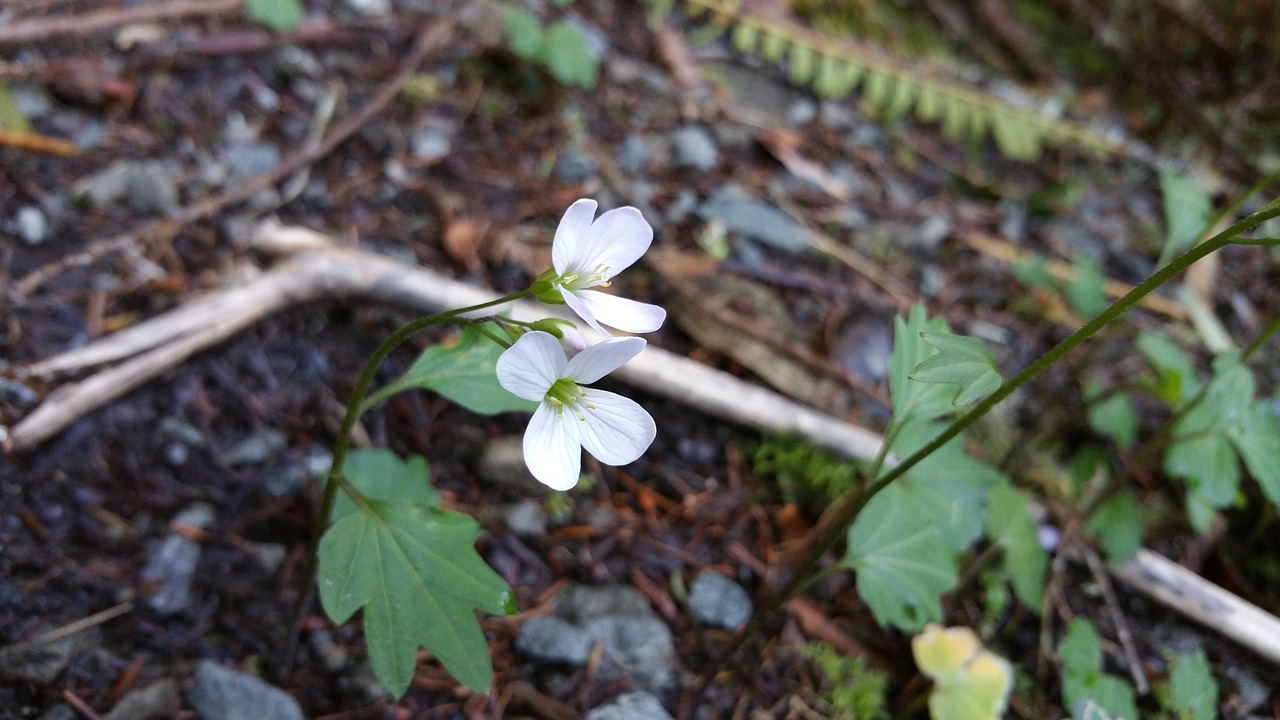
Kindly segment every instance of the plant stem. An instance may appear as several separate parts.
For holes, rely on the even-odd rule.
[[[1137,304],[1143,298],[1199,260],[1229,244],[1238,234],[1280,214],[1280,206],[1274,203],[1264,209],[1237,222],[1203,243],[1188,250],[1157,271],[1090,321],[1045,353],[952,423],[935,438],[861,491],[853,490],[827,513],[818,527],[826,527],[825,532],[810,549],[791,579],[778,594],[785,600],[817,562],[840,538],[863,507],[888,484],[901,477],[925,458],[967,429],[999,403]],[[778,603],[770,603],[775,609]]]
[[[807,578],[821,558],[843,537],[858,514],[876,494],[908,472],[925,458],[962,433],[1002,401],[1133,307],[1143,298],[1202,258],[1232,243],[1235,237],[1269,219],[1280,216],[1280,200],[1271,202],[1261,210],[1238,221],[1212,237],[1177,256],[1098,315],[1011,378],[967,412],[955,420],[935,438],[865,487],[856,487],[848,492],[819,520],[813,532],[817,534],[789,580],[754,613],[749,623],[737,632],[723,656],[727,659],[734,657],[750,634],[757,630],[768,616],[810,582]],[[705,677],[696,695],[700,698],[710,679]]]
[[[318,548],[332,513],[338,489],[341,488],[359,502],[363,500],[358,491],[344,478],[343,469],[350,446],[351,435],[359,417],[366,409],[363,401],[376,372],[382,362],[397,346],[416,333],[430,326],[465,320],[461,316],[531,296],[532,288],[473,306],[441,312],[415,319],[399,329],[378,346],[365,364],[346,407],[346,411],[335,442],[332,463],[326,477],[319,511],[312,530],[307,556],[305,583],[293,610],[283,665],[289,665],[295,652],[300,628],[301,614],[312,599],[318,568]]]

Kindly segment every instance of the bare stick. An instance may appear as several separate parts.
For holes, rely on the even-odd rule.
[[[86,13],[37,19],[18,23],[0,28],[0,45],[41,41],[58,35],[77,34],[83,35],[127,24],[158,21],[193,15],[205,15],[236,11],[243,7],[243,0],[176,0],[169,2],[157,2],[140,5],[109,8]]]
[[[1217,631],[1272,662],[1280,665],[1280,619],[1158,554],[1140,548],[1136,557],[1110,569],[1113,575],[1149,597],[1198,622]]]

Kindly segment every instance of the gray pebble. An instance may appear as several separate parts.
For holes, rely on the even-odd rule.
[[[191,605],[190,585],[194,577],[201,549],[199,544],[179,534],[170,533],[150,555],[142,570],[140,579],[145,589],[148,604],[159,614],[170,615],[182,612]],[[174,523],[203,529],[211,525],[214,517],[212,508],[205,504],[197,503],[177,514],[173,519]]]
[[[560,663],[575,666],[584,666],[589,658],[593,642],[591,637],[584,629],[556,617],[538,617],[530,620],[521,625],[515,644],[516,649],[532,658],[546,662]]]
[[[698,208],[697,214],[705,220],[717,220],[723,223],[728,230],[778,249],[790,252],[798,252],[810,248],[806,229],[788,215],[770,204],[753,199],[740,188],[734,185],[727,185],[719,190]]]
[[[273,428],[265,428],[254,432],[231,447],[223,454],[223,460],[228,466],[250,465],[259,464],[284,448],[287,443],[285,436],[279,431]]]
[[[563,595],[557,606],[557,614],[570,622],[581,624],[592,619],[613,615],[619,615],[635,617],[656,617],[647,598],[634,587],[623,585],[609,585],[600,587],[574,586]]]
[[[447,156],[451,152],[452,138],[452,133],[449,129],[437,125],[433,125],[419,129],[415,132],[410,141],[411,151],[416,158],[432,160]]]
[[[701,622],[707,625],[731,630],[740,627],[752,616],[752,605],[749,597],[742,587],[720,574],[713,572],[703,572],[691,583],[688,603],[691,613]]]
[[[712,135],[706,128],[699,125],[691,125],[678,128],[671,134],[671,142],[675,161],[678,166],[695,168],[702,171],[709,171],[716,166],[718,158],[718,149]]]
[[[39,398],[38,392],[16,381],[0,378],[0,400],[19,409],[26,409],[35,405]]]
[[[648,163],[651,151],[649,144],[642,136],[632,133],[625,138],[618,152],[618,163],[621,170],[629,174],[634,174],[643,170]]]
[[[227,146],[223,152],[223,160],[226,164],[233,179],[243,179],[273,170],[280,164],[281,158],[280,150],[273,143],[263,142],[246,142]]]
[[[41,244],[47,240],[50,234],[50,225],[44,214],[39,208],[32,206],[24,206],[18,210],[14,222],[17,233],[26,244],[33,246]]]
[[[671,715],[664,708],[658,698],[648,692],[636,691],[618,696],[608,703],[594,708],[584,716],[584,720],[673,720]]]
[[[103,720],[161,720],[174,717],[179,709],[180,700],[178,682],[171,678],[165,678],[141,688],[136,688],[124,694],[111,710],[103,716]]]
[[[243,720],[247,718],[258,720],[303,720],[303,714],[296,700],[285,692],[254,676],[230,670],[211,660],[202,660],[198,668],[187,697],[201,720]]]
[[[652,691],[660,691],[670,686],[675,668],[674,643],[670,628],[664,621],[650,617],[606,616],[588,621],[583,627],[593,640],[601,645],[603,650],[599,674],[603,680],[627,678],[637,688]]]
[[[506,513],[505,522],[508,529],[518,537],[527,537],[545,534],[547,530],[547,514],[539,501],[527,499],[510,507]]]
[[[11,682],[28,680],[50,685],[70,660],[76,648],[76,639],[69,637],[57,641],[35,645],[14,645],[0,648],[0,682]]]

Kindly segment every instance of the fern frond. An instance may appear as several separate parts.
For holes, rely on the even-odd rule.
[[[788,78],[797,85],[810,85],[818,96],[832,100],[846,97],[861,85],[861,101],[865,108],[890,123],[913,112],[922,121],[940,123],[944,138],[980,144],[990,136],[1002,154],[1017,160],[1034,160],[1045,145],[1073,145],[1102,154],[1116,150],[1116,143],[1090,128],[1012,103],[962,81],[945,79],[890,57],[872,47],[813,31],[785,18],[744,7],[741,0],[683,0],[690,17],[707,17],[714,26],[730,32],[733,46],[739,53],[757,53],[768,62],[786,62]]]

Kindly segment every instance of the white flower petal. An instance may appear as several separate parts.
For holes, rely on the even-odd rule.
[[[524,458],[527,466],[536,479],[555,490],[568,490],[576,485],[581,475],[581,444],[579,438],[581,421],[571,413],[559,413],[543,402],[536,410],[526,430],[523,441]]]
[[[553,239],[552,252],[553,267],[558,275],[562,275],[572,268],[581,268],[583,243],[588,239],[590,227],[594,218],[597,207],[596,201],[588,199],[580,199],[571,205],[562,217]]]
[[[570,302],[566,294],[566,303],[594,327],[602,323],[629,333],[646,333],[655,331],[661,327],[666,317],[666,311],[661,307],[592,290],[585,290],[574,293],[577,303]],[[587,313],[579,309],[578,305],[585,306]]]
[[[617,394],[595,389],[587,389],[588,395],[581,400],[586,405],[582,411],[584,420],[579,420],[566,411],[564,418],[565,423],[576,422],[579,426],[579,437],[581,445],[601,462],[610,465],[622,465],[638,459],[650,445],[656,436],[656,426],[652,417],[635,401]]]
[[[580,239],[577,249],[577,258],[581,264],[570,264],[573,268],[592,273],[600,266],[608,268],[603,274],[603,279],[610,279],[637,261],[649,248],[653,239],[653,230],[638,209],[628,206],[607,211],[592,223],[584,238]]]
[[[582,298],[582,294],[574,293],[561,287],[561,295],[566,305],[598,332],[607,337],[612,335],[598,322],[592,309]],[[593,295],[598,293],[591,291]]]
[[[561,377],[567,363],[565,351],[554,336],[541,331],[533,331],[522,336],[498,358],[496,365],[497,380],[506,390],[525,400],[541,401],[547,391]]]
[[[620,367],[641,352],[647,344],[644,339],[633,337],[611,338],[586,348],[569,360],[562,375],[581,384],[591,384]]]

